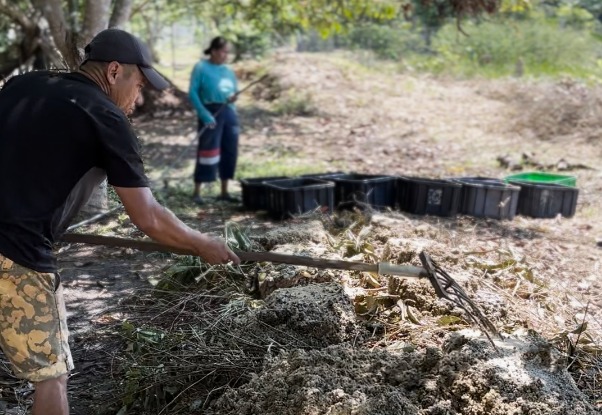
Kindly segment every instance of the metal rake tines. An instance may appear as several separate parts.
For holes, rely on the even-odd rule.
[[[485,316],[457,282],[439,266],[433,261],[427,253],[423,251],[419,256],[424,267],[427,272],[430,281],[438,297],[447,299],[463,310],[471,321],[480,327],[491,343],[496,347],[488,333],[490,333],[502,338],[494,326]]]

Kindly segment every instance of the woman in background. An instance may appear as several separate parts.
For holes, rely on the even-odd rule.
[[[228,193],[228,181],[233,179],[237,160],[239,132],[238,118],[234,104],[238,90],[236,77],[233,71],[225,64],[229,53],[229,43],[222,37],[216,37],[211,41],[210,46],[203,52],[209,59],[202,59],[194,66],[190,80],[189,97],[198,115],[198,130],[200,134],[194,178],[195,185],[193,197],[194,202],[200,205],[204,203],[200,194],[201,184],[215,181],[218,171],[221,182],[221,193],[217,200],[232,202],[239,202]]]

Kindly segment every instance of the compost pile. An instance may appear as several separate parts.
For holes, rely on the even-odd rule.
[[[585,401],[549,344],[534,335],[512,336],[495,350],[487,342],[462,333],[454,333],[446,337],[442,348],[415,349],[412,345],[394,344],[382,351],[339,345],[307,351],[300,350],[282,354],[269,360],[261,373],[245,386],[227,391],[212,407],[208,413],[221,414],[408,414],[532,414],[592,414],[596,413]]]
[[[201,401],[205,404],[204,414],[408,414],[500,414],[599,414],[590,401],[579,389],[568,370],[568,356],[535,331],[513,325],[514,313],[499,294],[476,281],[468,281],[472,272],[446,252],[446,241],[438,242],[417,237],[415,232],[431,237],[438,227],[424,224],[407,239],[401,234],[408,233],[406,219],[389,215],[375,215],[364,222],[361,234],[334,237],[316,221],[292,227],[286,224],[263,235],[262,242],[276,251],[324,257],[324,241],[331,241],[330,256],[345,252],[341,256],[357,260],[373,256],[395,261],[416,263],[416,252],[428,247],[436,257],[444,258],[447,267],[497,326],[504,329],[504,340],[495,339],[495,346],[476,328],[469,327],[461,311],[445,300],[437,299],[428,282],[366,275],[353,275],[340,271],[326,272],[282,265],[265,266],[249,274],[249,278],[261,277],[257,294],[262,298],[252,309],[232,317],[234,336],[243,343],[251,334],[257,343],[269,344],[263,357],[263,365],[244,382],[228,388],[212,401],[201,399],[192,406],[199,409]],[[293,236],[294,243],[283,243]]]
[[[598,414],[579,390],[568,371],[566,356],[535,331],[517,329],[492,345],[482,333],[466,326],[461,313],[446,301],[438,300],[428,283],[389,278],[373,301],[382,305],[367,311],[365,302],[376,291],[365,286],[367,280],[355,279],[345,274],[332,275],[332,282],[311,282],[319,276],[305,271],[305,277],[283,272],[281,265],[279,270],[264,276],[263,283],[272,286],[260,307],[238,318],[238,325],[255,334],[266,326],[273,328],[272,349],[265,356],[263,367],[244,385],[226,390],[204,413],[219,414],[495,414]],[[509,313],[503,301],[493,293],[480,296],[473,291],[479,303],[499,326],[506,324]],[[274,250],[296,251],[315,256],[319,251],[311,241],[319,234],[314,223],[312,232],[299,244],[287,244]],[[400,239],[389,246],[398,258],[408,257],[425,242]],[[404,222],[378,215],[374,220],[400,226]],[[287,339],[303,339],[298,348],[286,347]],[[281,233],[290,236],[290,229],[284,225]],[[298,285],[289,288],[291,277]],[[235,334],[244,337],[244,331]],[[431,248],[437,250],[436,242]]]

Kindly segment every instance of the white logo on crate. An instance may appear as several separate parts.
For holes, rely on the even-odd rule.
[[[430,205],[441,205],[442,201],[442,189],[429,189],[428,192],[428,200],[427,204]]]
[[[550,191],[546,189],[543,189],[540,196],[540,204],[544,206],[547,206],[551,197]]]

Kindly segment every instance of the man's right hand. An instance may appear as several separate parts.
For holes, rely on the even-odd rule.
[[[206,262],[210,264],[225,264],[231,262],[237,265],[241,262],[237,255],[228,247],[224,241],[204,235],[201,235],[202,241],[195,245],[197,249],[197,255],[203,259]]]

